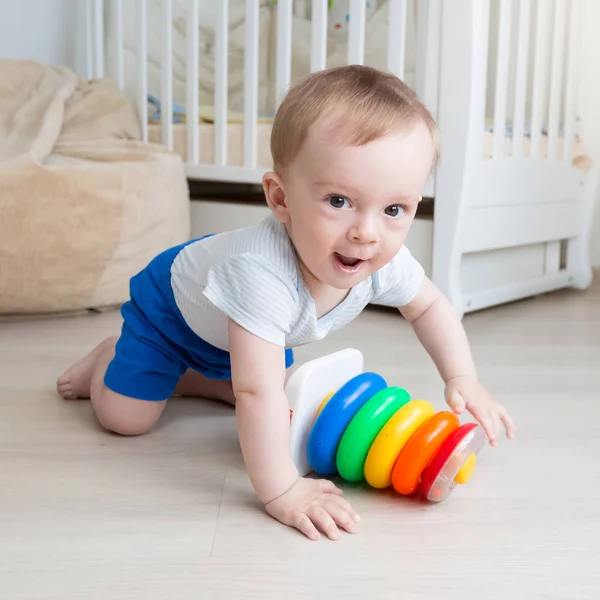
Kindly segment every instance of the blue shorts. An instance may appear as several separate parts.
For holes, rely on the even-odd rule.
[[[212,379],[231,380],[230,353],[213,346],[202,339],[188,326],[176,304],[171,284],[171,266],[178,253],[195,239],[165,251],[152,260],[148,266],[130,280],[130,299],[121,308],[123,320],[121,335],[116,345],[115,355],[108,367],[104,381],[108,388],[122,395],[147,401],[161,401],[171,397],[180,378],[189,367]],[[293,364],[293,354],[291,349],[285,349],[286,368]]]

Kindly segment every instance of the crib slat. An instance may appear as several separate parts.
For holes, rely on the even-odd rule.
[[[186,37],[187,43],[186,54],[187,72],[186,76],[187,130],[187,163],[198,164],[199,160],[199,56],[198,52],[199,46],[199,7],[198,0],[188,0],[188,11],[186,23]]]
[[[142,140],[148,141],[148,115],[147,92],[147,70],[147,57],[148,53],[147,48],[147,0],[138,0],[139,4],[138,36],[137,53],[138,91],[138,107],[140,122],[142,130]]]
[[[222,0],[218,3],[217,18],[215,60],[216,75],[215,84],[215,161],[218,166],[225,166],[227,159],[227,126],[228,104],[228,16],[228,0]]]
[[[291,50],[292,28],[292,0],[278,0],[277,5],[277,10],[276,73],[276,106],[280,104],[286,92],[291,80]]]
[[[424,60],[423,62],[424,74],[422,78],[422,100],[431,112],[434,118],[437,118],[440,64],[441,60],[440,53],[442,17],[442,0],[428,0],[427,5],[427,15],[426,42],[424,46]]]
[[[93,6],[92,4],[93,0],[86,0],[85,7],[85,18],[86,40],[86,79],[94,79],[94,61],[93,59],[94,47],[93,43],[94,39],[93,18],[94,20],[93,11]]]
[[[172,23],[173,21],[172,0],[163,0],[164,4],[163,21],[164,21],[161,74],[162,75],[161,88],[161,134],[162,144],[166,146],[170,149],[173,149],[173,129],[172,125],[173,119],[173,95],[172,74],[173,70],[172,51]]]
[[[540,152],[543,118],[544,120],[544,102],[547,98],[546,92],[547,88],[546,61],[549,26],[548,2],[538,1],[537,5],[535,53],[531,129],[531,157],[536,158],[540,157]]]
[[[415,2],[416,22],[416,60],[415,69],[414,88],[421,99],[424,95],[425,81],[427,74],[427,48],[429,33],[429,22],[430,0],[424,0],[424,2]]]
[[[577,88],[579,77],[579,65],[581,18],[581,0],[576,0],[571,4],[569,28],[567,82],[565,116],[564,147],[564,160],[569,163],[572,161],[575,138],[575,124],[577,100]]]
[[[311,62],[310,69],[312,73],[326,68],[327,30],[328,6],[328,0],[313,0],[312,4],[311,27]]]
[[[488,69],[490,26],[490,0],[480,0],[474,4],[472,25],[474,42],[473,47],[474,51],[473,88],[482,92],[474,95],[473,102],[473,122],[477,129],[481,128],[481,135],[473,136],[471,155],[476,160],[481,160],[485,156],[484,147],[485,138],[484,129],[486,118],[486,95],[483,91],[487,89],[489,76]]]
[[[500,158],[503,154],[506,126],[506,115],[509,65],[511,12],[511,0],[500,0],[500,14],[497,59],[497,67],[495,91],[494,111],[493,158]]]
[[[556,0],[554,20],[551,82],[548,124],[548,158],[552,160],[557,158],[557,145],[559,133],[560,106],[561,102],[562,86],[562,78],[564,61],[564,45],[566,6],[564,0]]]
[[[519,157],[523,155],[523,141],[525,117],[525,109],[527,78],[527,66],[529,55],[529,40],[531,7],[530,0],[521,0],[519,16],[518,43],[516,75],[516,85],[514,111],[513,146],[513,155]]]
[[[404,79],[405,63],[405,48],[407,16],[407,4],[406,0],[389,0],[388,48],[387,65],[388,70],[401,79]]]
[[[348,64],[357,64],[362,65],[364,62],[365,39],[366,4],[365,0],[350,0],[348,42]]]
[[[256,168],[257,156],[257,131],[258,109],[259,61],[259,0],[246,0],[245,58],[244,105],[244,167]]]
[[[118,85],[122,91],[124,88],[124,74],[123,51],[123,25],[122,0],[112,0],[112,8],[111,12],[112,22],[112,28],[115,36],[114,61],[113,69],[115,78]]]
[[[95,62],[95,78],[99,79],[104,77],[104,4],[103,0],[94,0],[94,40],[95,50],[94,54]]]

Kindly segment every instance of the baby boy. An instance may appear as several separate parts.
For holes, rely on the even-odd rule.
[[[141,435],[154,425],[172,394],[209,397],[235,404],[239,437],[245,465],[256,494],[271,516],[317,540],[322,533],[337,540],[340,528],[352,533],[358,532],[358,515],[332,481],[300,477],[289,451],[289,413],[284,387],[293,359],[292,348],[321,339],[356,318],[371,301],[396,306],[431,357],[445,383],[445,400],[456,414],[469,410],[495,445],[503,426],[511,439],[515,430],[507,410],[495,401],[479,381],[464,330],[449,302],[429,279],[404,244],[421,197],[421,191],[438,158],[438,134],[433,118],[413,92],[395,76],[366,67],[353,65],[314,73],[291,89],[277,111],[270,141],[275,170],[264,175],[263,186],[271,214],[257,226],[206,237],[164,251],[130,281],[131,299],[122,306],[123,324],[120,337],[107,339],[57,379],[58,392],[65,398],[89,397],[101,425],[121,435]]]

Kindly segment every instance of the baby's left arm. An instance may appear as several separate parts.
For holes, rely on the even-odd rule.
[[[400,312],[411,324],[418,338],[434,362],[445,383],[445,397],[448,404],[457,415],[467,408],[484,429],[492,445],[496,444],[503,423],[507,437],[513,440],[515,433],[515,428],[508,412],[505,407],[494,400],[490,394],[479,381],[466,334],[461,322],[447,299],[429,279],[425,277],[419,293],[410,303],[399,308]]]

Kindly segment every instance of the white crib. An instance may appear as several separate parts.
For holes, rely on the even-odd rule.
[[[433,215],[418,215],[406,244],[460,314],[564,287],[586,288],[591,282],[590,235],[599,171],[582,149],[578,134],[577,99],[581,0],[336,0],[330,13],[328,0],[85,0],[88,77],[113,76],[138,106],[145,139],[168,146],[183,155],[189,179],[257,184],[271,164],[269,137],[273,113],[290,83],[315,70],[347,63],[367,64],[392,71],[414,88],[438,120],[441,132],[442,162],[423,193],[434,201]],[[232,226],[257,222],[267,209],[259,204],[226,218]]]

